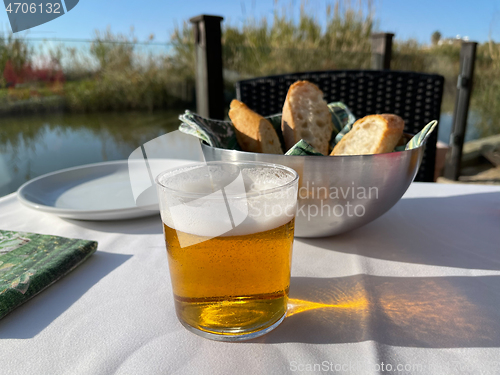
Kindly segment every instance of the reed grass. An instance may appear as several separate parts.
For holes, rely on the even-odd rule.
[[[338,1],[326,3],[324,9],[314,9],[311,4],[304,2],[296,16],[293,8],[276,1],[273,17],[258,18],[250,15],[238,24],[224,21],[222,32],[223,52],[227,97],[234,97],[234,82],[239,79],[291,72],[336,69],[369,69],[371,62],[370,35],[380,29],[371,2]],[[174,30],[169,43],[160,54],[139,47],[133,32],[127,35],[114,33],[109,29],[96,33],[86,52],[72,48],[60,47],[50,55],[52,60],[66,61],[65,68],[66,81],[60,91],[37,88],[39,96],[58,94],[63,96],[68,110],[91,112],[105,110],[148,110],[193,107],[195,62],[193,34],[189,22],[184,22]],[[422,45],[413,40],[395,39],[391,69],[442,74],[445,78],[444,112],[450,112],[454,109],[459,60],[460,44]],[[500,71],[500,44],[489,42],[478,46],[471,110],[479,114],[476,126],[482,137],[500,132]],[[14,61],[14,66],[19,69],[33,58],[33,52],[22,39],[0,35],[0,69],[4,68],[7,60]],[[17,100],[11,91],[0,90],[0,101]],[[25,98],[27,92],[26,88],[17,95]]]

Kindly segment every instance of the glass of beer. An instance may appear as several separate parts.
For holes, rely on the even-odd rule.
[[[210,162],[188,165],[161,173],[156,179],[176,312],[179,320],[187,329],[203,337],[224,341],[238,341],[258,337],[270,331],[280,324],[286,314],[290,277],[295,214],[297,202],[298,176],[294,170],[280,165],[256,162]]]

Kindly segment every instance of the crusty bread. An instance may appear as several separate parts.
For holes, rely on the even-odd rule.
[[[250,109],[243,103],[235,99],[231,102],[230,107],[229,116],[235,128],[237,140],[239,144],[244,151],[273,154],[284,154],[277,134],[274,128],[269,121],[264,118]]]
[[[400,139],[402,135],[404,127],[404,122],[402,118],[396,115],[390,114],[383,114],[379,115],[369,115],[358,120],[354,123],[352,128],[341,140],[334,148],[331,155],[355,155],[374,154],[392,152]]]
[[[329,147],[329,143],[333,129],[333,124],[331,119],[331,115],[326,103],[323,99],[323,92],[315,85],[307,81],[298,81],[291,85],[288,91],[284,105],[282,115],[282,129],[286,150],[290,149],[294,144],[303,139],[317,150],[324,155],[328,155]]]

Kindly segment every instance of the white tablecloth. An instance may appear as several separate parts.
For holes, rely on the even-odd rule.
[[[13,194],[0,199],[0,228],[98,240],[98,251],[74,271],[0,321],[0,374],[232,374],[333,373],[370,374],[383,372],[426,374],[499,374],[500,368],[500,187],[413,183],[400,202],[381,218],[358,230],[334,237],[318,239],[295,239],[290,295],[297,303],[292,313],[276,330],[254,341],[242,343],[226,343],[207,340],[188,332],[177,320],[174,309],[160,217],[118,222],[83,222],[63,219],[22,207]]]

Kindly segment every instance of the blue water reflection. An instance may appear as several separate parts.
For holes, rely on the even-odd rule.
[[[178,128],[178,111],[164,111],[150,113],[138,112],[87,114],[56,114],[6,118],[2,120],[0,127],[0,196],[16,191],[19,186],[33,178],[53,171],[90,163],[115,160],[126,160],[132,151],[147,141]]]
[[[453,113],[442,113],[440,119],[438,136],[438,140],[447,144],[449,144],[450,137],[452,128],[453,118]],[[480,118],[478,114],[473,111],[469,111],[466,131],[465,138],[465,142],[473,140],[480,138],[479,130],[475,126],[476,123],[479,123]]]

